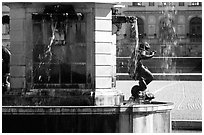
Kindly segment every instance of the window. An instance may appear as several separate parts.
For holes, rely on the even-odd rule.
[[[185,23],[186,25],[185,20],[185,16],[183,15],[179,15],[178,17],[177,30],[177,35],[180,36],[184,36],[186,32],[185,31]]]
[[[203,4],[200,2],[191,2],[191,6],[201,6]]]
[[[57,22],[53,22],[50,18],[49,20],[43,19],[33,19],[33,43],[34,47],[33,52],[33,88],[46,88],[46,86],[57,88],[66,88],[72,86],[72,89],[75,83],[74,88],[79,88],[79,86],[86,87],[87,80],[86,73],[86,58],[87,54],[86,43],[86,28],[85,17],[84,19],[79,21],[79,20],[74,21],[67,19],[63,21]],[[62,20],[64,18],[59,18]]]
[[[156,17],[152,15],[150,17],[149,15],[148,22],[148,35],[151,36],[155,35],[156,33],[156,26],[155,28],[156,24]]]
[[[180,35],[184,35],[185,33],[185,25],[177,25],[177,34]]]
[[[155,25],[148,25],[148,35],[152,36],[153,35],[156,33]]]
[[[190,38],[191,42],[201,42],[202,40],[202,19],[198,17],[195,17],[191,19],[190,22]]]
[[[153,2],[149,2],[149,6],[154,6],[155,3]]]
[[[167,2],[162,2],[163,7],[164,6],[167,6]]]
[[[133,2],[132,5],[135,6],[142,6],[142,2]]]
[[[174,3],[172,2],[162,2],[157,6],[160,7],[173,6],[174,6]]]
[[[179,2],[179,6],[184,6],[184,2]]]

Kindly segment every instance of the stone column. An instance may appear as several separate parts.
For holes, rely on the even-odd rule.
[[[10,20],[11,18],[10,25],[10,47],[11,53],[10,70],[10,74],[11,74],[10,78],[11,88],[11,92],[17,93],[21,93],[22,91],[26,89],[26,53],[25,49],[26,45],[26,33],[25,29],[26,23],[26,9],[24,4],[16,3],[12,3],[14,4],[9,4],[10,10]]]
[[[42,6],[38,6],[32,7],[32,3],[19,3],[15,2],[13,3],[9,3],[5,4],[8,5],[10,9],[10,20],[11,18],[10,25],[10,44],[11,55],[10,68],[10,72],[11,76],[10,77],[11,89],[10,93],[13,94],[22,94],[20,93],[27,91],[25,90],[29,90],[32,85],[31,79],[32,73],[32,59],[33,51],[32,53],[33,48],[32,29],[32,13],[38,11],[38,12],[42,10]]]
[[[112,4],[106,4],[99,3],[95,4],[95,55],[95,104],[98,105],[115,105],[119,104],[119,92],[115,89],[116,71],[116,36],[112,34],[112,12],[111,10]]]

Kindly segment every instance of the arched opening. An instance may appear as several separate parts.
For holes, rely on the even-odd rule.
[[[195,17],[190,20],[190,25],[188,26],[190,26],[189,30],[190,34],[190,41],[193,42],[202,42],[202,19],[198,17]]]

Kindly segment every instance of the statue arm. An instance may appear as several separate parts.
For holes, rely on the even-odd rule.
[[[152,58],[155,54],[157,52],[153,51],[152,51],[150,55],[147,55],[145,51],[142,51],[141,54],[141,59],[148,59]]]

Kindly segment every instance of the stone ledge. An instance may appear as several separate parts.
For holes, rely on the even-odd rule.
[[[172,129],[175,130],[201,130],[202,132],[202,120],[173,120],[172,123]]]
[[[87,115],[102,114],[113,114],[126,113],[145,112],[149,113],[157,111],[161,111],[161,110],[165,111],[167,110],[171,110],[171,108],[173,103],[166,103],[162,104],[156,104],[158,105],[152,104],[145,104],[137,105],[133,105],[109,106],[2,106],[2,114],[5,115],[60,115],[58,114],[63,115],[79,115],[83,114]],[[146,110],[139,110],[136,108],[146,108]],[[163,106],[163,108],[158,109],[160,108],[157,106]]]
[[[3,128],[3,132],[34,132],[64,132],[68,133],[70,132],[74,133],[77,132],[111,133],[142,133],[158,133],[171,132],[172,126],[171,128],[170,111],[165,109],[158,112],[154,110],[146,112],[134,112],[134,107],[147,107],[156,106],[160,104],[158,102],[156,105],[146,104],[138,105],[134,103],[130,103],[130,104],[114,106],[2,106]],[[30,126],[33,123],[38,123],[40,124]],[[86,131],[82,131],[83,127]],[[16,124],[20,122],[20,125]],[[59,125],[61,127],[55,127]],[[50,130],[49,127],[53,127]],[[56,124],[58,122],[61,124]]]
[[[162,102],[152,101],[151,103],[147,103],[139,104],[137,103],[131,104],[127,102],[126,104],[121,106],[121,107],[125,107],[126,106],[132,107],[133,110],[131,110],[135,113],[143,113],[156,112],[160,112],[170,110],[174,109],[173,108],[173,103],[169,102]]]
[[[22,93],[18,95],[14,94],[13,95],[10,93],[14,91],[9,92],[9,93],[2,96],[2,105],[5,106],[9,105],[10,106],[74,106],[72,105],[78,106],[82,105],[87,106],[93,105],[94,104],[93,91],[92,93],[91,89],[77,89],[79,90],[74,89],[70,90],[72,89],[67,90],[63,89],[58,90],[56,89],[32,89],[34,90],[24,93]]]
[[[9,106],[3,106],[2,109],[2,113],[5,115],[60,115],[58,114],[63,115],[83,115],[103,114],[117,114],[119,111],[119,107],[108,106],[104,107],[88,106],[68,106],[70,107],[64,106],[17,106],[13,107]]]

